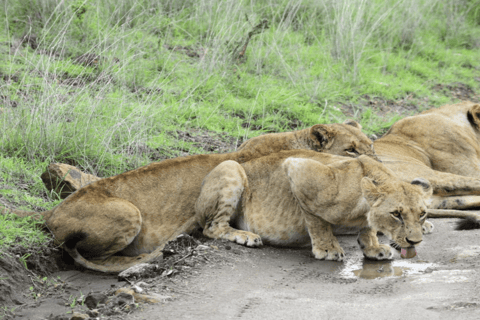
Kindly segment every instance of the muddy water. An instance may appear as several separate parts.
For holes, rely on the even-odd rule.
[[[339,275],[345,278],[355,278],[370,279],[405,276],[424,273],[426,271],[430,268],[436,267],[436,264],[431,263],[407,260],[379,261],[370,261],[372,260],[353,258],[355,259],[347,259],[344,264],[343,268],[340,268]]]

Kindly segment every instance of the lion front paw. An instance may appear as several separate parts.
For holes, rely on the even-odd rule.
[[[262,246],[262,241],[260,236],[251,232],[239,230],[233,231],[226,235],[226,238],[231,241],[240,244],[245,245],[249,247],[257,247]]]
[[[429,222],[430,221],[425,221],[422,226],[422,230],[423,234],[429,234],[433,232],[434,228],[434,227],[433,223]]]
[[[364,256],[368,258],[368,259],[377,260],[387,260],[392,259],[394,255],[392,251],[390,246],[386,245],[380,245],[377,247],[372,247],[364,248],[363,250]]]
[[[343,261],[345,256],[345,254],[342,248],[341,247],[323,248],[317,248],[313,247],[312,251],[316,259],[324,260]]]

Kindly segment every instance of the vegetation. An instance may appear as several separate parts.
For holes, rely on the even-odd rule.
[[[224,136],[239,141],[267,132],[287,131],[320,123],[339,122],[352,117],[362,124],[367,134],[381,133],[399,118],[413,112],[455,101],[450,91],[438,88],[461,86],[473,92],[478,91],[480,76],[480,0],[274,0],[258,1],[238,0],[2,0],[0,10],[1,24],[0,29],[0,203],[37,209],[50,208],[55,204],[55,197],[44,190],[39,176],[49,162],[66,162],[101,176],[113,175],[160,159],[188,153],[207,152],[190,141],[184,141],[181,133],[197,131]],[[0,223],[0,246],[8,245],[5,229],[9,226],[3,219]],[[385,101],[389,108],[376,108],[377,101]]]

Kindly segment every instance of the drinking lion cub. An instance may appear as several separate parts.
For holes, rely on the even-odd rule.
[[[391,247],[378,242],[377,231],[381,232],[402,248],[402,255],[414,251],[414,246],[422,242],[422,225],[426,217],[426,201],[433,191],[428,181],[418,178],[409,183],[402,181],[383,165],[367,156],[351,159],[303,150],[281,152],[256,159],[241,165],[234,161],[225,161],[212,170],[204,179],[200,195],[196,203],[196,219],[207,237],[225,239],[253,247],[267,243],[282,246],[301,246],[311,242],[314,258],[341,261],[345,255],[332,231],[332,225],[354,226],[361,227],[358,242],[365,256],[372,259],[390,259],[394,256]]]

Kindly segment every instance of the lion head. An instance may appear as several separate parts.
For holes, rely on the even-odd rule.
[[[385,235],[392,241],[391,245],[397,249],[412,249],[421,242],[423,237],[422,226],[426,219],[427,199],[432,195],[432,188],[429,182],[422,178],[418,178],[409,183],[394,178],[374,180],[368,177],[364,177],[361,182],[362,193],[371,207],[367,217],[370,226],[376,230],[381,232]]]
[[[357,157],[361,155],[367,155],[377,160],[372,141],[361,131],[362,127],[358,122],[351,120],[347,120],[341,124],[330,124],[326,125],[318,124],[310,128],[310,145],[312,150],[323,152],[336,155],[351,157]]]

